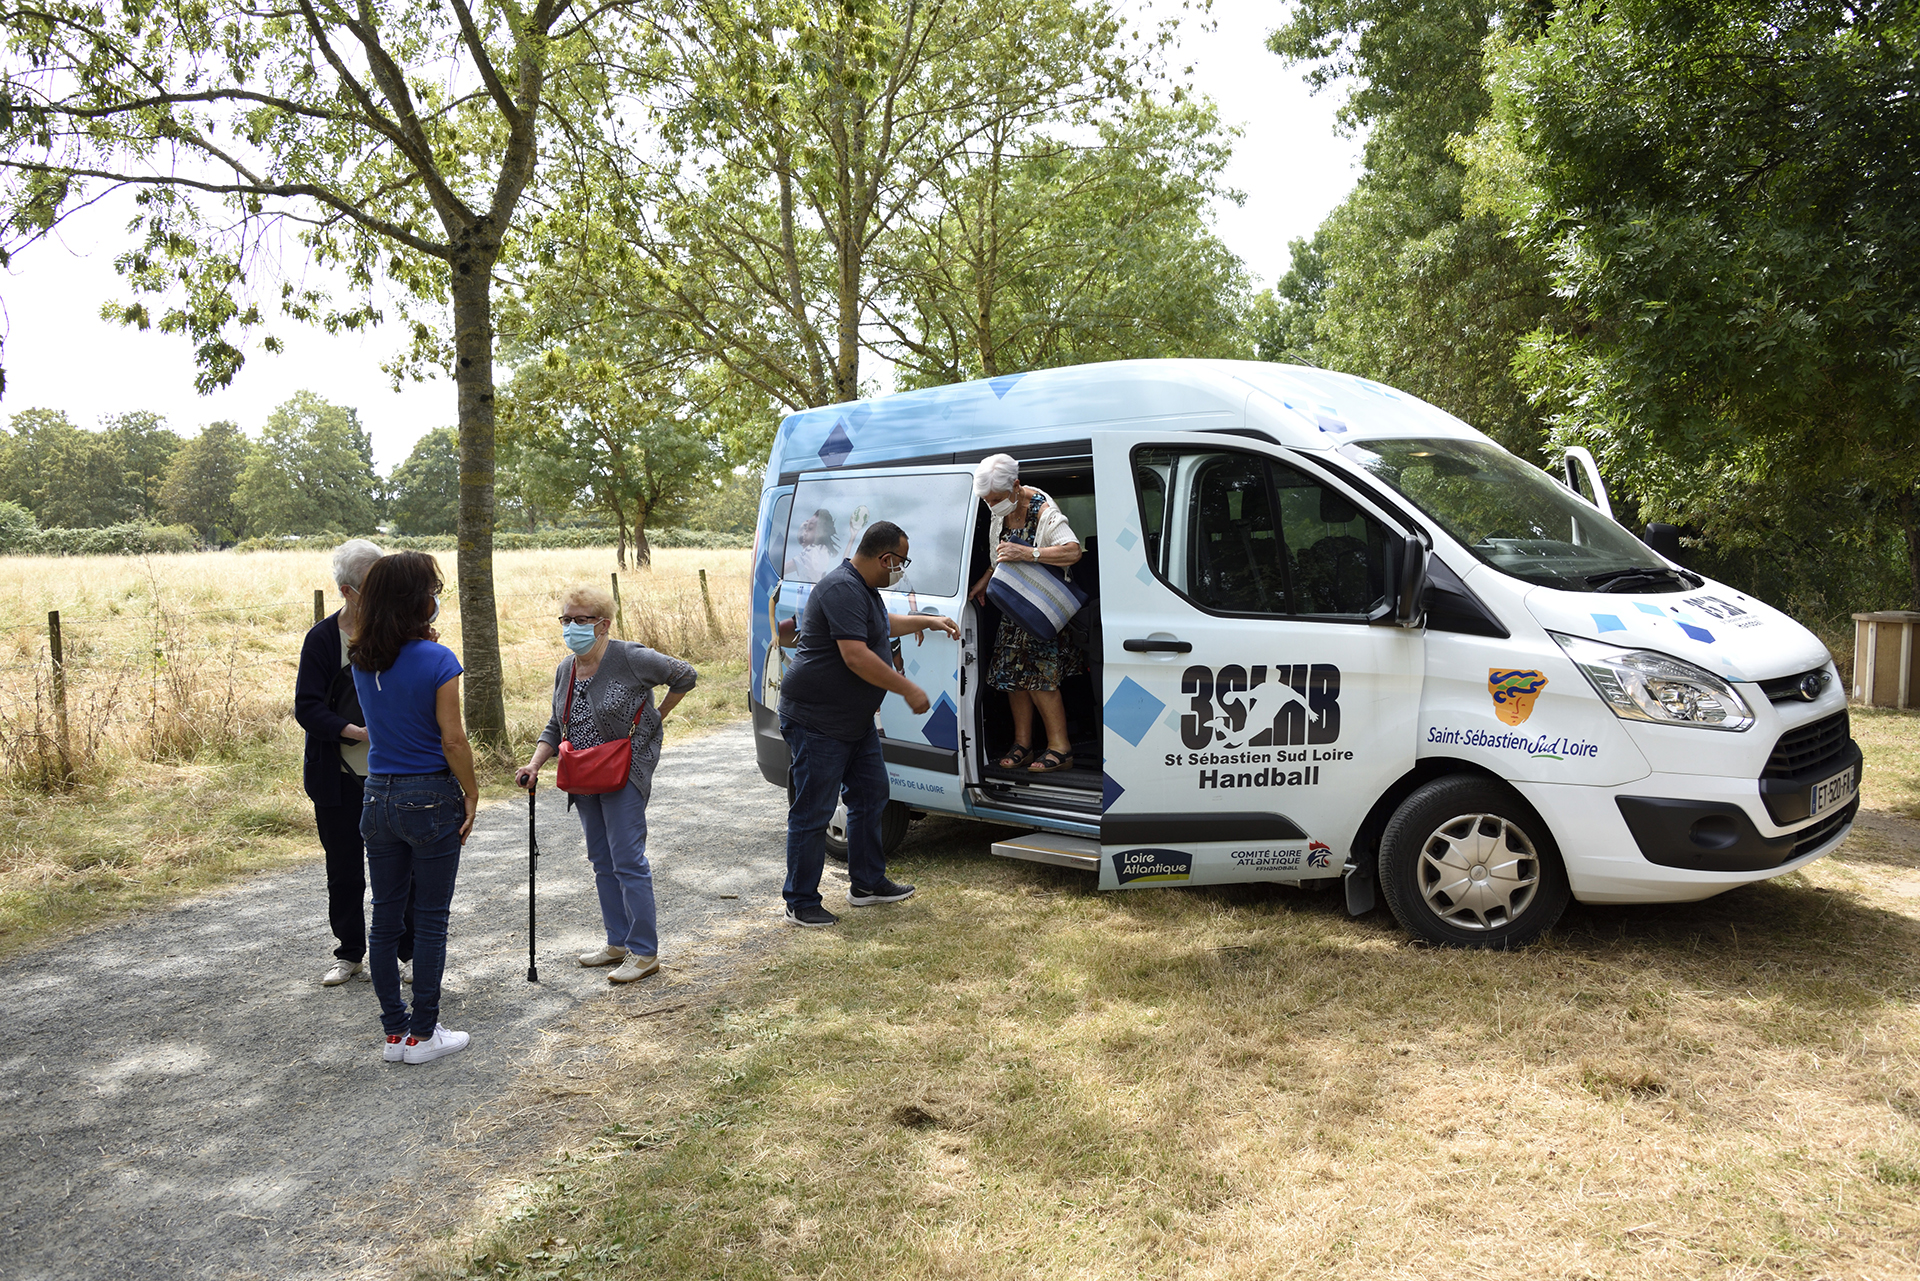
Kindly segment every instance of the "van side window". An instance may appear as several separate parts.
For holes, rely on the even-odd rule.
[[[1384,600],[1387,592],[1388,539],[1384,527],[1364,514],[1337,491],[1284,464],[1274,464],[1272,472],[1281,513],[1283,535],[1292,564],[1294,594],[1291,612],[1298,615],[1364,615]]]
[[[816,582],[853,553],[866,529],[876,521],[889,520],[902,527],[909,540],[912,565],[895,590],[948,597],[959,593],[966,531],[978,501],[972,492],[970,475],[960,472],[879,475],[856,471],[799,480],[793,498],[780,574],[788,582]]]
[[[770,510],[766,533],[767,539],[765,557],[777,576],[784,567],[787,536],[792,500],[792,492],[779,495],[774,501]]]
[[[1134,466],[1149,564],[1164,582],[1205,609],[1231,614],[1281,616],[1365,616],[1386,597],[1387,531],[1336,491],[1290,466],[1236,451],[1155,447],[1136,450]]]

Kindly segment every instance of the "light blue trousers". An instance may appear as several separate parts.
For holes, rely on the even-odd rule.
[[[593,869],[608,944],[645,957],[658,954],[656,908],[650,867],[646,854],[646,800],[631,782],[620,791],[601,795],[580,795],[573,798],[584,833],[589,861]]]

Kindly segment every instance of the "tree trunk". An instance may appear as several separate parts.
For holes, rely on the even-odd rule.
[[[470,738],[481,751],[501,752],[507,748],[502,669],[492,563],[495,498],[495,410],[493,368],[493,332],[490,307],[490,270],[495,254],[477,248],[456,254],[451,263],[460,464],[456,570],[465,675],[465,721]]]
[[[1920,493],[1909,490],[1897,504],[1896,511],[1901,522],[1908,556],[1909,584],[1910,597],[1908,606],[1910,610],[1920,611]]]
[[[645,527],[648,513],[643,509],[637,513],[633,526],[634,548],[634,563],[636,569],[651,569],[650,553],[650,546],[646,536]]]

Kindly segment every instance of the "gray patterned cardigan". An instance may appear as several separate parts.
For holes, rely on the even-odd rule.
[[[573,711],[575,729],[570,735],[563,721],[567,713],[567,697],[575,660],[571,655],[559,664],[555,674],[550,721],[539,737],[557,751],[563,737],[580,749],[631,735],[633,753],[628,785],[636,787],[643,798],[650,798],[652,779],[661,751],[662,723],[653,703],[653,689],[659,685],[683,694],[695,688],[698,674],[689,663],[632,642],[610,638],[595,675],[587,681],[583,695],[576,696]],[[637,706],[642,708],[637,725],[634,719]]]

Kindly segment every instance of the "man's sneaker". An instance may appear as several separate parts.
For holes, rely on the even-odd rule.
[[[413,982],[413,962],[409,960],[400,962],[398,968],[401,985],[411,986]]]
[[[449,1030],[437,1024],[433,1036],[426,1040],[420,1040],[413,1036],[406,1037],[403,1043],[402,1058],[405,1063],[418,1065],[463,1050],[468,1046],[470,1038],[468,1033]]]
[[[323,986],[336,986],[344,984],[361,972],[363,968],[361,962],[336,959],[326,972],[321,981]]]
[[[578,959],[582,967],[592,968],[619,964],[627,955],[626,949],[612,946],[604,946],[594,951],[581,954]]]
[[[609,980],[614,983],[629,983],[649,976],[659,971],[660,965],[657,956],[629,953],[618,967],[609,974]]]
[[[864,888],[850,885],[847,895],[848,902],[854,906],[859,907],[900,902],[915,894],[915,886],[898,884],[884,878],[874,886]]]
[[[809,928],[833,926],[837,924],[839,918],[819,905],[810,905],[798,907],[790,905],[786,908],[786,920],[796,925]]]
[[[385,1035],[382,1051],[382,1059],[387,1062],[403,1062],[405,1036],[398,1034]]]

